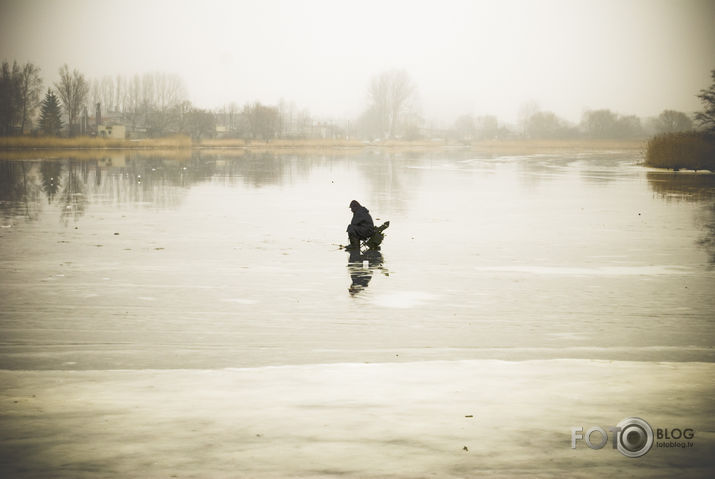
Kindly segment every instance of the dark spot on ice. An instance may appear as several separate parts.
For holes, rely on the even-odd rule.
[[[101,244],[97,244],[94,246],[99,247],[103,247],[103,245]]]
[[[115,232],[114,235],[118,235],[121,233]]]
[[[160,247],[158,247],[153,249],[157,250],[163,250],[166,248]]]
[[[465,418],[473,418],[473,415],[465,415]]]
[[[464,446],[463,449],[464,451],[468,452],[469,450],[467,446]]]

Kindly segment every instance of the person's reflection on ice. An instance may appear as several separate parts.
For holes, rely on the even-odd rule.
[[[358,249],[350,251],[348,262],[348,268],[351,279],[351,284],[349,288],[349,293],[353,296],[359,293],[367,287],[375,271],[380,270],[385,276],[389,276],[389,273],[383,265],[384,259],[382,255],[379,251],[369,250],[362,252]]]

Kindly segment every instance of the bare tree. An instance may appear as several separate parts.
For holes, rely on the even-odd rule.
[[[607,109],[591,110],[584,112],[581,122],[581,126],[587,137],[596,139],[613,138],[617,138],[619,134],[618,115]]]
[[[184,87],[183,82],[179,76],[174,74],[154,73],[151,77],[152,89],[154,96],[148,107],[147,115],[150,125],[149,125],[153,135],[163,135],[178,126],[178,105],[186,99],[186,91]]]
[[[181,128],[182,132],[189,134],[191,138],[198,141],[203,137],[214,137],[216,133],[216,116],[209,111],[192,107],[189,102],[185,102],[177,106],[177,109],[181,110],[182,124]]]
[[[415,97],[416,89],[408,75],[404,70],[389,70],[373,78],[368,89],[369,105],[370,112],[365,118],[373,118],[377,123],[376,127],[381,136],[397,136],[403,115],[409,110]]]
[[[671,110],[664,110],[657,118],[655,121],[655,125],[657,133],[672,133],[691,130],[693,126],[692,120],[684,113],[682,112]]]
[[[538,111],[527,118],[524,124],[525,133],[528,138],[535,139],[549,139],[562,138],[566,136],[568,131],[565,122],[552,112],[548,111]]]
[[[92,79],[88,81],[89,85],[88,103],[91,105],[95,105],[102,102],[101,98],[100,85],[100,81],[96,79]]]
[[[111,76],[104,76],[101,80],[99,88],[99,103],[101,103],[103,109],[108,112],[116,110],[116,103],[114,102],[115,96],[115,87],[114,82]]]
[[[187,96],[183,81],[178,75],[159,72],[153,72],[126,78],[117,75],[115,82],[109,77],[103,78],[100,84],[100,94],[103,103],[108,110],[121,111],[126,122],[130,125],[130,129],[145,128],[150,136],[159,136],[169,133],[175,133],[182,129],[181,118],[183,111],[179,106],[185,101]]]
[[[455,121],[454,128],[455,133],[458,139],[462,141],[470,141],[474,139],[476,129],[474,119],[471,115],[462,115]]]
[[[633,115],[619,115],[607,109],[588,111],[584,112],[581,122],[581,128],[587,137],[597,139],[613,139],[638,138],[643,136],[643,128],[640,119]]]
[[[141,78],[141,106],[145,113],[152,107],[154,106],[155,100],[154,78],[152,74],[146,72]]]
[[[42,87],[42,80],[39,75],[41,69],[28,61],[21,69],[19,73],[18,90],[18,103],[21,118],[20,125],[20,133],[24,132],[26,123],[34,114],[40,103],[40,95]]]
[[[711,70],[711,75],[713,82],[709,88],[701,90],[699,95],[697,95],[704,107],[704,111],[696,113],[695,119],[703,129],[712,133],[715,133],[715,70]]]
[[[492,115],[483,115],[475,118],[475,123],[476,137],[481,140],[488,139],[495,139],[499,134],[498,121],[496,116]]]
[[[236,133],[238,125],[239,107],[235,102],[230,102],[227,108],[227,129],[230,135],[234,135]]]
[[[541,110],[538,103],[532,100],[530,100],[521,104],[518,111],[518,124],[521,130],[521,134],[524,136],[527,136],[527,124],[530,118]]]
[[[131,79],[125,82],[125,97],[123,113],[126,118],[129,122],[133,131],[136,128],[141,110],[141,94],[142,90],[141,79],[140,75],[134,75]]]
[[[16,61],[13,61],[12,66],[6,61],[3,61],[0,76],[0,134],[7,135],[11,133],[19,118],[19,111],[17,99],[18,83],[20,68]]]
[[[85,76],[75,69],[71,72],[66,64],[60,68],[60,81],[54,85],[63,104],[65,111],[68,116],[68,124],[71,137],[74,133],[74,127],[76,126],[78,117],[82,107],[84,104],[88,94],[89,89]]]
[[[126,112],[128,107],[127,104],[127,83],[125,79],[121,76],[117,74],[115,82],[115,91],[114,104],[117,111]]]
[[[153,102],[155,107],[161,111],[165,111],[174,107],[186,99],[186,91],[182,80],[177,74],[155,73],[153,76],[154,91],[155,97]]]
[[[415,89],[408,75],[404,70],[392,72],[389,74],[391,78],[390,87],[391,125],[390,132],[391,136],[395,138],[397,126],[400,124],[401,116],[410,106],[409,101],[413,94]]]
[[[299,111],[296,115],[296,124],[297,136],[304,139],[309,138],[313,136],[313,119],[309,110],[304,108]]]
[[[385,137],[388,133],[390,126],[390,94],[389,77],[387,72],[373,78],[370,85],[368,94],[371,112],[367,114],[367,117],[375,121],[378,134],[381,137]]]
[[[292,121],[292,117],[290,109],[290,106],[282,97],[279,101],[278,109],[279,113],[279,132],[278,136],[283,138],[287,137]]]
[[[247,123],[248,132],[253,139],[261,138],[266,142],[275,137],[279,130],[280,126],[280,114],[278,108],[263,105],[257,102],[252,105],[245,105],[242,114]]]

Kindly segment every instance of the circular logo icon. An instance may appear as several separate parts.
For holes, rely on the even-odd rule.
[[[654,439],[653,431],[650,425],[643,419],[636,417],[630,417],[619,422],[617,426],[620,430],[618,434],[617,449],[624,455],[628,457],[635,458],[643,456],[651,449]]]

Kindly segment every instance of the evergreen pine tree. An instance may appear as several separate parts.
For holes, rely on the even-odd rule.
[[[48,89],[46,96],[41,105],[40,126],[45,135],[58,135],[63,126],[61,116],[61,109],[59,101],[57,97],[51,89]]]

